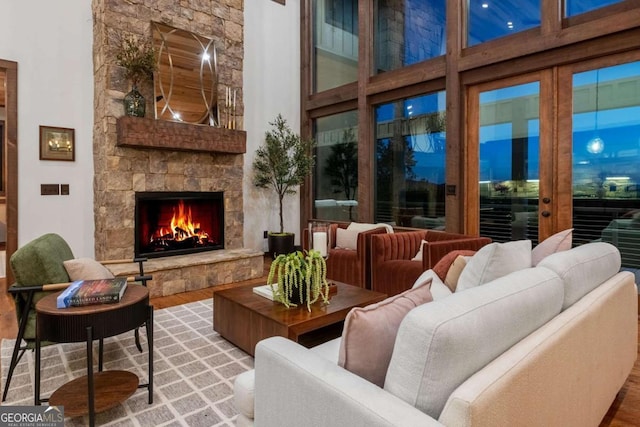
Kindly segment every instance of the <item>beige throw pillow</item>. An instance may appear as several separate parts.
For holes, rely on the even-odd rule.
[[[338,227],[336,230],[336,248],[348,249],[353,250],[357,250],[357,242],[359,231],[353,230],[345,229]]]
[[[458,282],[460,276],[467,263],[471,256],[458,255],[450,266],[445,278],[444,282],[451,291],[455,293]]]
[[[537,245],[532,251],[532,266],[536,266],[540,261],[549,255],[558,252],[571,249],[572,245],[572,234],[573,228],[561,231],[549,237]]]
[[[531,240],[521,240],[512,242],[500,243],[493,243],[486,245],[480,249],[469,259],[458,280],[456,291],[468,289],[491,281],[516,271],[532,267],[531,254]]]
[[[361,308],[353,308],[346,317],[340,347],[338,365],[383,388],[387,369],[392,355],[396,334],[402,320],[411,309],[422,304],[432,301],[430,290],[430,282],[386,299],[378,303]]]
[[[114,275],[104,266],[95,260],[90,258],[79,258],[68,260],[63,262],[63,265],[69,276],[71,281],[82,280],[94,280],[114,278]]]

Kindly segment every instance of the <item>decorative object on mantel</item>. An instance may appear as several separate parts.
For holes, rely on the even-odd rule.
[[[40,126],[40,160],[75,161],[75,131],[71,128],[65,128],[45,126]]]
[[[271,264],[267,282],[271,287],[274,301],[280,302],[288,308],[303,304],[307,306],[308,311],[311,311],[311,305],[321,299],[324,304],[328,303],[329,285],[326,279],[326,265],[325,260],[319,252],[312,249],[305,254],[299,251],[278,255]],[[277,275],[277,282],[273,281]]]
[[[237,129],[236,118],[236,101],[237,89],[232,89],[231,87],[227,87],[225,93],[225,102],[226,126],[229,129]]]
[[[145,117],[146,103],[145,99],[138,89],[138,84],[153,79],[153,73],[156,69],[156,53],[150,40],[139,40],[135,35],[129,35],[121,39],[116,51],[116,63],[125,69],[125,77],[132,83],[132,90],[124,96],[124,102],[125,114],[130,116],[141,117]]]
[[[294,233],[285,232],[283,218],[283,199],[286,194],[296,194],[297,187],[301,185],[309,174],[314,164],[314,156],[313,151],[316,141],[304,139],[298,134],[294,133],[280,113],[274,121],[269,123],[273,128],[266,132],[264,144],[256,150],[256,156],[253,163],[254,174],[253,181],[254,185],[259,188],[270,188],[277,194],[279,210],[279,232],[269,232],[268,236],[269,246],[269,252],[274,255],[285,254],[293,251]]]

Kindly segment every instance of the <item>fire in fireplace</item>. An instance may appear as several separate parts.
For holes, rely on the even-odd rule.
[[[224,201],[222,192],[140,192],[136,194],[135,217],[135,256],[156,257],[168,256],[220,249],[224,249]]]

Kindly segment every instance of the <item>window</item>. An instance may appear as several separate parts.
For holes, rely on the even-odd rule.
[[[568,17],[574,16],[580,14],[594,10],[623,1],[624,0],[566,0],[565,5],[565,16]]]
[[[375,21],[375,61],[377,73],[393,70],[445,54],[446,48],[445,39],[445,0],[437,0],[426,2],[422,0],[378,0]]]
[[[410,98],[378,106],[375,110],[376,121],[375,126],[376,141],[375,154],[376,183],[375,194],[375,221],[391,223],[402,226],[436,229],[444,229],[445,221],[444,217],[445,157],[446,138],[445,133],[445,91],[433,94]]]
[[[468,30],[467,39],[467,46],[473,46],[477,44],[540,26],[540,0],[513,0],[507,1],[485,0],[468,0],[467,7]]]
[[[314,92],[320,92],[357,81],[358,61],[358,11],[357,0],[314,0],[314,25],[313,76]]]
[[[325,220],[346,221],[357,221],[358,214],[357,190],[358,186],[358,174],[357,111],[351,111],[316,119],[315,123],[316,157],[316,163],[314,173],[314,218]]]
[[[573,74],[573,127],[572,132],[573,150],[573,209],[574,243],[578,244],[600,239],[613,244],[620,249],[623,267],[640,268],[640,171],[637,167],[640,163],[640,61]]]

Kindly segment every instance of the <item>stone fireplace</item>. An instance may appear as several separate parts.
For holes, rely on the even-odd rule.
[[[135,192],[135,256],[151,258],[202,252],[212,250],[224,249],[224,201],[222,192]]]
[[[244,131],[157,120],[153,118],[153,86],[149,84],[139,87],[147,102],[147,118],[125,117],[122,100],[130,88],[121,68],[115,65],[111,44],[115,34],[133,33],[141,37],[151,37],[150,23],[155,21],[213,38],[216,42],[219,71],[219,99],[223,99],[225,87],[239,88],[236,115],[238,128],[242,130],[243,116],[242,87],[243,44],[243,0],[215,0],[204,2],[93,2],[94,22],[94,129],[93,133],[95,248],[96,258],[103,260],[133,259],[135,254],[136,218],[136,194],[156,192],[221,193],[223,202],[221,244],[224,249],[149,259],[144,270],[154,275],[149,285],[151,296],[166,295],[259,277],[263,272],[263,253],[243,248],[243,157],[246,150],[246,135]],[[134,267],[125,264],[112,268],[118,273],[135,274]]]

